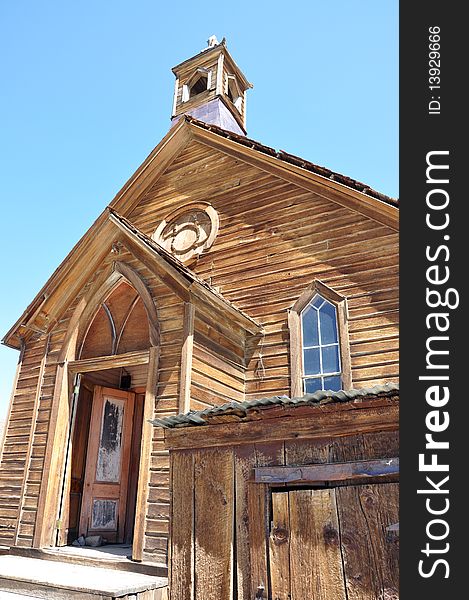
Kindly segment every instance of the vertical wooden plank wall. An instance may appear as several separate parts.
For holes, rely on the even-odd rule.
[[[171,460],[171,547],[169,551],[169,576],[174,597],[186,600],[194,600],[195,576],[194,565],[195,561],[194,544],[194,454],[190,451],[182,451],[174,454]],[[179,493],[172,493],[176,489]]]
[[[195,574],[194,597],[200,600],[211,600],[215,598],[233,598],[233,562],[234,488],[233,455],[231,449],[219,448],[212,448],[195,453],[194,460],[194,529],[197,533],[194,546],[194,570]]]
[[[347,599],[352,600],[359,600],[365,597],[372,598],[398,598],[399,582],[399,548],[396,544],[386,542],[386,538],[383,534],[390,522],[396,524],[399,520],[399,486],[396,482],[378,485],[349,486],[336,489],[340,521],[340,532],[344,557],[344,572],[347,589]],[[370,570],[364,570],[362,565],[370,565]]]
[[[248,525],[254,519],[261,523],[259,544],[263,551],[258,555],[266,571],[266,523],[262,522],[259,512],[248,505],[248,481],[252,467],[284,464],[284,446],[281,441],[268,444],[251,445],[222,448],[211,448],[194,451],[174,451],[171,458],[172,495],[171,525],[172,529],[170,587],[172,600],[210,600],[214,598],[235,598],[248,600],[251,596],[251,570],[256,571],[249,553],[250,545]]]
[[[269,592],[269,546],[270,508],[266,502],[266,486],[249,482],[254,467],[262,466],[314,464],[395,457],[399,454],[398,432],[390,431],[333,438],[292,440],[191,450],[175,450],[171,452],[172,499],[171,512],[170,586],[171,600],[203,600],[216,597],[236,600],[252,600],[259,591],[260,583],[264,586],[265,598]],[[230,594],[226,585],[232,581]]]

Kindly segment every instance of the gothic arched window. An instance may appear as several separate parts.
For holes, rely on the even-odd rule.
[[[342,389],[342,378],[336,307],[320,295],[318,293],[301,312],[301,320],[303,389],[305,393],[311,393],[318,390],[332,390],[337,391]]]
[[[198,68],[186,82],[182,87],[182,102],[186,102],[198,95],[211,89],[212,83],[212,74],[211,70],[203,68]]]
[[[189,97],[191,98],[207,90],[208,86],[208,78],[205,76],[201,75],[190,87],[189,93]]]
[[[346,299],[317,280],[300,297],[289,312],[291,384],[291,393],[293,397],[321,390],[338,390],[351,388],[351,378],[350,359],[347,324]]]

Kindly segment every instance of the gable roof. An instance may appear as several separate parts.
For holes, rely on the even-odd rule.
[[[179,70],[186,65],[191,63],[194,59],[200,56],[206,56],[214,54],[214,55],[222,53],[224,58],[228,63],[232,72],[238,76],[242,83],[245,89],[253,88],[253,84],[249,82],[233,58],[226,45],[226,39],[224,38],[218,43],[211,47],[207,47],[198,53],[183,61],[172,68],[172,71],[176,77]]]
[[[124,238],[141,249],[152,262],[158,272],[165,274],[164,280],[169,285],[183,298],[197,300],[229,315],[230,319],[249,332],[256,333],[262,330],[262,326],[245,313],[237,308],[213,287],[197,275],[155,241],[151,239],[111,208],[107,208],[103,214],[107,214],[107,229],[111,229],[112,236],[103,235],[103,239],[108,242],[104,244],[109,249],[116,237],[116,231],[122,233]],[[84,257],[76,263],[67,275],[67,279],[74,282],[74,288],[67,290],[70,302],[53,303],[54,297],[62,287],[63,281],[60,277],[60,268],[55,272],[41,292],[29,306],[20,318],[4,337],[2,343],[19,349],[20,343],[17,333],[22,328],[31,328],[31,324],[47,307],[47,303],[52,306],[42,332],[46,333],[60,318],[83,284],[93,271],[95,265]]]
[[[333,202],[364,215],[397,231],[399,227],[398,202],[360,182],[290,154],[276,150],[246,137],[222,129],[214,125],[208,125],[185,114],[184,121],[188,126],[192,139],[214,148],[244,162],[327,199]]]
[[[174,270],[182,267],[192,274],[194,286],[193,290],[205,290],[205,298],[218,299],[228,310],[233,311],[251,327],[258,324],[236,308],[181,263],[176,267],[175,258],[156,249],[152,240],[137,230],[125,219],[150,188],[191,141],[197,141],[275,175],[294,184],[314,192],[338,204],[362,214],[393,229],[398,230],[398,207],[396,201],[359,182],[284,152],[275,150],[251,139],[202,122],[185,115],[165,136],[125,184],[108,206],[65,258],[21,316],[3,338],[2,343],[15,348],[20,348],[19,329],[25,329],[47,331],[61,316],[78,291],[77,282],[83,282],[83,273],[89,274],[103,259],[113,241],[116,226],[129,232],[170,267]],[[58,288],[63,288],[60,302],[56,301]]]
[[[186,121],[214,133],[227,139],[231,139],[244,146],[254,149],[259,152],[276,158],[287,163],[298,166],[311,172],[336,182],[396,207],[399,207],[399,201],[375,190],[366,184],[334,171],[306,160],[297,156],[286,152],[282,150],[276,150],[250,138],[221,128],[216,125],[205,123],[189,115],[184,115]]]
[[[162,258],[162,266],[168,272],[172,269],[181,275],[188,283],[188,291],[192,292],[200,296],[204,296],[217,306],[222,307],[230,312],[230,316],[238,321],[244,328],[253,333],[262,330],[261,325],[254,319],[238,308],[228,300],[211,285],[199,277],[176,257],[169,252],[158,243],[142,232],[129,221],[112,209],[109,209],[109,219],[114,222],[123,233],[128,235],[135,240],[142,243],[148,250],[150,254],[157,255]]]

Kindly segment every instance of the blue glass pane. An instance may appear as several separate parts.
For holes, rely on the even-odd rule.
[[[338,345],[322,348],[322,361],[323,373],[332,373],[339,372],[339,366]]]
[[[320,296],[316,296],[314,300],[311,302],[311,306],[318,308],[324,303],[324,298],[323,298]]]
[[[302,313],[303,333],[303,346],[315,346],[319,345],[318,328],[318,312],[314,309],[309,307]]]
[[[337,336],[336,315],[336,311],[334,306],[327,302],[326,302],[320,311],[321,343],[326,344],[336,343],[338,341]]]
[[[324,380],[324,390],[327,390],[338,391],[342,389],[342,385],[341,378],[340,376],[335,376],[331,377],[325,377]]]
[[[304,380],[305,384],[305,393],[314,393],[314,392],[322,389],[321,386],[321,378],[315,378],[311,379],[306,379]]]
[[[320,374],[320,359],[319,354],[320,350],[317,348],[312,349],[304,349],[304,374],[309,375]]]

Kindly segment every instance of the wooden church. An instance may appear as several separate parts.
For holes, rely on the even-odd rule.
[[[26,566],[5,576],[1,561],[51,561],[105,568],[151,578],[169,576],[170,599],[397,599],[398,365],[398,202],[353,179],[248,138],[246,130],[247,91],[252,87],[221,40],[212,37],[204,50],[173,68],[175,84],[171,129],[58,267],[2,341],[20,352],[1,454],[0,483],[0,590],[28,589]],[[149,600],[166,597],[166,583],[106,592],[44,582],[38,577],[33,585],[57,598],[132,598]],[[124,548],[124,560],[110,560]],[[107,544],[90,550],[90,542]]]

